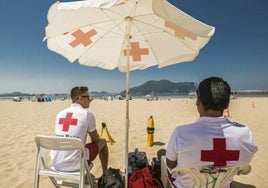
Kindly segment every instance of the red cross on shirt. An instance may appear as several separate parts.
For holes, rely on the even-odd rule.
[[[69,43],[73,48],[79,45],[79,44],[83,44],[84,46],[85,47],[91,44],[93,42],[89,39],[93,36],[97,34],[96,30],[93,29],[85,33],[81,30],[79,29],[72,33],[72,35],[77,39],[73,40],[71,43]]]
[[[130,44],[131,48],[129,52],[129,55],[132,56],[134,62],[135,61],[141,61],[141,55],[148,55],[149,53],[149,49],[147,48],[140,48],[139,43],[140,42],[131,42]],[[127,50],[124,50],[124,56],[127,56]]]
[[[62,131],[66,132],[70,131],[69,130],[70,125],[76,126],[77,124],[77,119],[72,119],[72,117],[73,113],[67,113],[66,117],[64,118],[60,118],[59,120],[59,124],[63,124],[63,128]]]
[[[240,152],[239,150],[226,150],[226,139],[224,138],[214,138],[213,141],[213,150],[201,150],[201,161],[214,162],[214,166],[226,166],[226,161],[238,161]]]

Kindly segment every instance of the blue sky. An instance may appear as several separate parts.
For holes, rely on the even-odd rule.
[[[197,82],[208,76],[220,76],[229,82],[233,90],[246,89],[268,89],[268,13],[267,9],[268,5],[268,0],[170,0],[177,7],[195,18],[216,28],[216,32],[210,41],[200,52],[199,56],[192,62],[179,64],[160,69],[156,67],[149,68],[145,70],[131,72],[130,79],[130,86],[132,87],[140,85],[149,80],[156,80],[167,79],[174,82],[192,81]],[[0,93],[19,91],[30,93],[55,93],[64,92],[69,93],[69,89],[76,85],[87,85],[91,91],[102,91],[119,92],[125,89],[125,74],[115,70],[111,71],[102,69],[83,66],[76,62],[72,64],[68,62],[65,58],[47,49],[46,42],[42,42],[45,35],[45,28],[47,24],[46,14],[49,8],[55,1],[53,0],[0,0]]]

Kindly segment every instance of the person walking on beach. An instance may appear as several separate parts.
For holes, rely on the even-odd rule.
[[[92,100],[89,95],[87,87],[79,86],[73,87],[70,94],[72,102],[71,106],[65,109],[58,113],[56,117],[55,128],[55,135],[61,137],[73,137],[81,139],[85,144],[86,151],[88,163],[94,160],[98,154],[100,159],[103,173],[107,169],[108,163],[108,149],[107,144],[105,139],[100,137],[96,129],[96,125],[95,116],[90,112],[85,109],[89,107],[90,103]],[[79,169],[80,164],[78,159],[80,154],[78,151],[52,151],[51,156],[54,166],[57,170],[64,171],[74,171]],[[91,143],[86,144],[87,134],[91,137]]]
[[[168,167],[172,169],[177,166],[188,167],[195,167],[208,165],[221,166],[230,166],[245,165],[249,164],[258,148],[254,141],[252,133],[248,127],[234,122],[230,122],[223,114],[224,110],[228,108],[230,99],[230,95],[231,89],[227,82],[218,77],[210,77],[203,80],[199,85],[197,91],[197,99],[196,103],[197,109],[200,115],[199,119],[193,123],[176,127],[171,136],[166,151],[166,162]],[[175,179],[173,183],[178,187],[193,187],[193,180],[189,174],[178,174],[173,177]],[[229,187],[232,180],[229,180],[227,187]]]

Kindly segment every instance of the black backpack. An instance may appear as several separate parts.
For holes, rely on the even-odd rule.
[[[120,169],[114,169],[110,167],[111,168],[107,169],[99,179],[98,182],[98,187],[101,188],[124,188],[124,185]]]

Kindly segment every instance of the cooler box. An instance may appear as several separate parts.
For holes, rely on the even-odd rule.
[[[130,176],[131,175],[133,171],[140,169],[149,165],[148,162],[148,160],[145,152],[141,152],[136,148],[134,152],[129,152],[128,155],[128,176]]]

